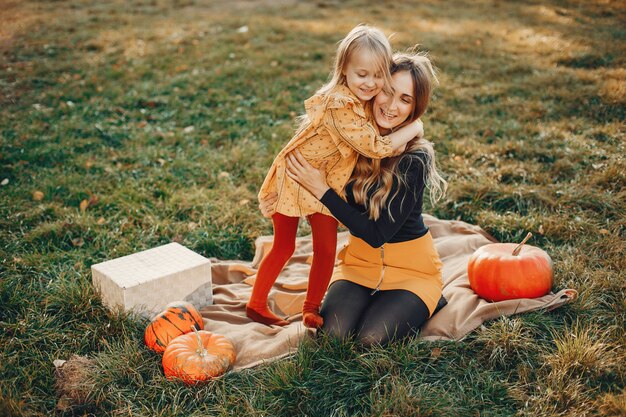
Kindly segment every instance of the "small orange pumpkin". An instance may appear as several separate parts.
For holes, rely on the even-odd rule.
[[[468,275],[471,288],[481,297],[489,301],[500,301],[521,298],[535,298],[548,294],[551,288],[553,275],[551,258],[546,252],[539,248],[524,244],[533,235],[529,232],[525,239],[518,245],[511,243],[498,243],[485,245],[476,250],[469,260],[468,267]]]
[[[144,341],[148,348],[158,353],[163,353],[170,341],[179,336],[191,331],[193,326],[199,329],[204,329],[202,317],[192,304],[182,301],[177,301],[167,305],[165,310],[154,317],[144,332]]]
[[[194,327],[194,332],[177,337],[167,347],[162,359],[165,376],[169,379],[179,379],[188,385],[209,380],[225,373],[236,360],[236,352],[231,342],[224,336],[202,330],[198,331]]]

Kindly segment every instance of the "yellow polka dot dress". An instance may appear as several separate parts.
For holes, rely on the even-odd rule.
[[[309,163],[318,169],[323,161],[328,161],[327,169],[327,182],[337,193],[341,194],[355,166],[359,154],[376,159],[390,156],[393,152],[390,139],[379,134],[372,117],[365,109],[360,101],[346,86],[340,85],[323,96],[317,94],[304,102],[308,121],[276,156],[258,194],[261,199],[270,192],[278,192],[276,212],[293,217],[300,217],[315,213],[331,215],[329,210],[310,193],[286,174],[286,155],[297,148]]]

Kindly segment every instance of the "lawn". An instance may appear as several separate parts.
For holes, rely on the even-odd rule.
[[[275,1],[230,0],[0,1],[0,416],[94,415],[107,416],[626,416],[626,238],[626,7],[621,1],[447,1],[439,0],[371,2],[361,0]],[[175,240],[208,257],[251,260],[255,237],[271,233],[271,225],[256,209],[256,193],[275,154],[291,136],[305,100],[327,79],[337,41],[361,21],[381,27],[398,50],[420,43],[439,69],[441,83],[424,118],[426,134],[435,144],[439,165],[450,185],[446,200],[424,209],[435,216],[478,224],[501,241],[519,241],[531,230],[534,244],[551,254],[555,270],[554,289],[573,288],[580,293],[576,302],[549,313],[531,313],[490,321],[462,341],[431,343],[417,339],[367,351],[350,342],[306,341],[293,357],[191,388],[165,380],[158,357],[143,346],[144,318],[106,310],[91,284],[90,265]],[[57,402],[53,361],[78,354],[96,361],[80,381],[86,396],[80,408]]]

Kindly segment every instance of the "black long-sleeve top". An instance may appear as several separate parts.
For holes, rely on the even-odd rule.
[[[402,242],[418,238],[426,234],[429,229],[424,225],[422,216],[423,194],[425,187],[425,166],[428,156],[420,151],[409,155],[401,160],[398,167],[399,171],[405,175],[405,184],[399,184],[395,178],[390,196],[394,195],[399,186],[400,190],[397,195],[383,207],[377,220],[371,220],[364,206],[355,202],[353,192],[353,182],[348,183],[345,190],[347,202],[342,199],[334,190],[330,189],[324,194],[320,200],[342,224],[348,228],[351,234],[364,240],[372,247],[379,247],[386,243]],[[393,221],[389,216],[390,212],[393,217]]]

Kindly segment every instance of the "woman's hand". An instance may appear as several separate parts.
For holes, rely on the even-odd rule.
[[[296,149],[287,155],[287,175],[305,188],[319,200],[330,187],[327,185],[326,178],[325,167],[327,162],[323,162],[322,169],[315,169],[302,155],[299,150]]]
[[[267,218],[271,218],[275,212],[275,205],[278,199],[278,195],[275,191],[266,195],[262,198],[259,198],[259,208],[263,216]]]

